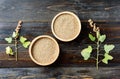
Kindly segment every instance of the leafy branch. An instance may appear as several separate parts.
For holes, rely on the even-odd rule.
[[[20,36],[19,32],[22,26],[21,23],[22,25],[22,21],[19,21],[17,26],[15,30],[12,35],[13,36],[11,36],[7,38],[5,38],[5,41],[9,42],[7,43],[12,43],[14,39],[14,48],[15,46],[14,50],[15,50],[14,52],[13,49],[9,46],[6,47],[6,54],[11,55],[15,55],[16,59],[17,62],[18,58],[18,42],[22,42],[21,43],[24,48],[28,48],[29,44],[30,46],[30,41],[27,41],[27,38],[26,38],[22,36]]]
[[[106,53],[102,54],[101,55],[101,50],[100,52],[101,48],[100,50],[101,44],[102,43],[105,41],[106,37],[106,35],[105,34],[101,35],[100,30],[100,28],[95,26],[97,25],[94,23],[93,22],[91,19],[87,21],[89,22],[89,24],[92,29],[93,33],[96,33],[94,35],[91,33],[88,34],[89,39],[93,42],[95,42],[96,46],[96,57],[93,58],[96,60],[96,67],[98,71],[98,69],[99,63],[102,62],[106,64],[108,64],[108,60],[112,60],[114,58],[110,55],[110,51],[114,49],[116,47],[112,44],[108,45],[109,44],[105,44],[104,47],[104,52]],[[81,52],[81,54],[84,59],[85,60],[89,60],[87,59],[92,58],[90,57],[93,51],[93,48],[90,44],[88,47],[83,49]],[[102,56],[104,57],[101,61],[99,57]]]

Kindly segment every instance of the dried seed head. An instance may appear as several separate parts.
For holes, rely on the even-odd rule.
[[[88,21],[91,28],[92,26],[93,28],[93,22],[90,18]]]
[[[22,26],[21,23],[22,25],[22,23],[21,19],[18,23],[18,24],[15,30],[16,33],[19,33],[19,31]]]
[[[100,31],[100,28],[98,27],[97,26],[96,31]]]
[[[93,29],[93,33],[94,32],[100,31],[99,27],[96,27],[96,23],[92,23],[94,22],[90,19],[88,20],[90,27],[94,28]]]

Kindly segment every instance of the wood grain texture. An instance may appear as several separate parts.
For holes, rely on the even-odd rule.
[[[90,18],[91,18],[98,21],[120,21],[120,4],[119,6],[120,2],[119,0],[100,0],[102,1],[96,0],[89,0],[91,1],[85,0],[46,0],[48,1],[40,0],[25,0],[27,1],[21,0],[20,1],[14,0],[9,0],[11,1],[5,0],[1,0],[0,3],[0,21],[5,22],[15,22],[20,19],[26,21],[48,21],[50,22],[55,14],[62,11],[66,11],[66,10],[75,12],[82,20],[86,20]]]
[[[118,0],[0,0],[0,79],[53,79],[120,79],[120,73],[119,75],[120,67],[120,15],[120,1]],[[53,37],[54,37],[51,31],[51,22],[54,16],[61,11],[71,11],[77,14],[81,20],[82,24],[82,30],[78,38],[72,41],[73,42],[65,43],[60,41],[56,39],[58,42],[60,46],[60,55],[57,61],[53,64],[47,67],[42,67],[35,64],[30,58],[28,53],[28,49],[21,48],[17,51],[19,51],[19,58],[17,62],[16,62],[14,57],[6,55],[5,52],[5,47],[9,45],[14,46],[13,44],[7,44],[4,39],[6,37],[10,36],[16,27],[17,25],[18,20],[23,20],[23,26],[21,29],[21,35],[25,36],[26,37],[31,41],[37,36],[45,34],[49,35]],[[102,64],[101,62],[100,66],[100,70],[98,71],[96,70],[95,65],[95,61],[91,59],[87,61],[84,61],[80,54],[80,52],[83,48],[87,47],[88,44],[93,44],[91,45],[96,46],[91,42],[87,36],[90,31],[87,20],[90,19],[90,18],[94,20],[100,28],[102,33],[107,35],[107,40],[103,43],[114,44],[115,44],[115,48],[111,53],[111,55],[115,58],[111,61],[110,61],[108,65]],[[101,47],[103,50],[103,45]]]
[[[87,62],[87,64],[91,63],[93,65],[95,62],[93,60],[87,61],[83,61],[82,56],[81,58],[80,52],[83,48],[87,47],[88,44],[92,44],[95,47],[94,43],[90,41],[88,37],[88,33],[90,30],[87,24],[89,23],[85,22],[82,22],[82,30],[78,38],[71,42],[65,43],[60,41],[56,39],[57,40],[59,44],[61,49],[60,51],[60,55],[58,61],[54,64],[57,66],[84,66]],[[5,54],[5,47],[9,45],[12,46],[14,46],[14,44],[7,44],[4,39],[6,37],[10,36],[15,27],[17,23],[12,22],[14,23],[0,23],[0,27],[1,27],[0,31],[2,34],[0,36],[1,37],[0,42],[0,55],[1,65],[0,67],[31,67],[38,66],[32,62],[30,58],[28,53],[28,49],[20,48],[19,51],[19,60],[20,61],[16,62],[14,57],[10,57]],[[120,58],[117,56],[120,55],[119,51],[120,51],[119,47],[120,47],[119,41],[120,43],[119,23],[112,22],[112,24],[110,24],[106,22],[97,22],[97,27],[98,25],[101,29],[103,31],[101,32],[106,34],[108,38],[105,42],[104,44],[106,43],[111,44],[115,44],[116,48],[111,52],[112,56],[113,54],[114,60],[109,62],[112,62],[108,65],[107,66],[119,65],[120,61]],[[26,37],[30,40],[31,40],[37,36],[45,34],[55,37],[52,34],[51,30],[50,23],[44,22],[45,23],[40,23],[36,22],[34,23],[28,22],[30,23],[24,22],[21,31],[21,35],[25,36]],[[16,63],[21,63],[24,62],[23,64],[18,64]],[[103,46],[101,46],[102,48],[103,50]],[[105,66],[107,65],[103,65],[101,66]],[[20,42],[19,45],[20,47]],[[10,63],[8,62],[11,61]],[[25,63],[27,62],[28,64]],[[115,28],[112,28],[113,27]],[[82,64],[84,65],[81,65]]]
[[[39,68],[12,68],[0,69],[0,78],[3,79],[119,79],[120,77],[120,72],[119,74],[120,68],[117,67],[115,68],[110,67],[110,68],[101,67],[100,70],[96,71],[94,67],[81,67],[83,68],[77,67],[43,67]]]

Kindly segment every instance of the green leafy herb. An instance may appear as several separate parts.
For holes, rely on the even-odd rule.
[[[14,38],[19,36],[19,34],[15,32],[13,32],[12,37]]]
[[[105,53],[104,58],[103,60],[102,58],[102,61],[103,63],[108,64],[108,60],[112,60],[114,58],[112,56],[107,53]]]
[[[88,60],[90,57],[92,51],[92,47],[90,46],[88,46],[88,47],[82,50],[81,53],[81,54],[84,58],[84,60]]]
[[[104,47],[105,52],[108,53],[112,50],[113,50],[115,46],[113,45],[109,45],[105,44]]]
[[[89,34],[89,37],[91,41],[95,41],[96,38],[91,34]]]
[[[24,42],[23,45],[24,48],[28,48],[29,44],[30,46],[30,41],[26,41],[28,42]]]
[[[22,36],[20,38],[20,42],[23,43],[28,39]]]
[[[13,55],[14,55],[14,52],[13,52],[11,47],[7,46],[9,47],[6,47],[6,54]]]
[[[108,64],[108,60],[112,60],[113,58],[110,54],[109,56],[110,51],[114,49],[115,47],[115,46],[111,44],[112,45],[109,45],[105,44],[104,47],[105,54],[100,54],[101,50],[100,52],[101,48],[101,43],[105,41],[106,37],[105,33],[104,35],[101,35],[100,32],[100,28],[95,26],[97,25],[94,23],[93,22],[91,19],[88,21],[91,28],[93,28],[93,33],[96,33],[94,35],[96,36],[94,36],[91,34],[89,34],[89,36],[90,40],[95,42],[96,44],[96,57],[92,57],[90,58],[94,58],[96,62],[96,67],[98,70],[98,65],[101,61],[106,64]],[[88,60],[90,57],[92,53],[92,49],[93,51],[92,46],[89,45],[88,48],[83,49],[81,52],[81,54],[84,59],[84,60]],[[98,56],[104,56],[104,58],[100,60],[101,57]]]
[[[4,39],[9,43],[12,43],[12,38],[10,37]]]
[[[21,27],[22,21],[19,21],[17,26],[11,37],[5,38],[5,40],[9,43],[13,42],[12,41],[12,39],[14,39],[14,43],[15,51],[13,52],[12,48],[10,46],[6,47],[6,54],[13,55],[15,55],[16,59],[17,62],[18,58],[18,48],[19,44],[18,46],[19,39],[20,41],[22,44],[24,48],[28,48],[29,44],[30,46],[30,41],[25,41],[28,39],[24,37],[19,35],[20,27],[21,29],[22,25]],[[20,37],[21,38],[19,38],[19,37]]]
[[[101,42],[104,42],[105,38],[106,40],[106,35],[101,35],[99,38],[100,43]]]
[[[29,44],[30,46],[30,41],[25,41],[28,39],[22,36],[20,38],[20,42],[21,42],[24,48],[28,48]]]

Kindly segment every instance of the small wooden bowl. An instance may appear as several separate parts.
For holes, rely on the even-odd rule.
[[[74,40],[80,33],[81,29],[81,23],[78,17],[76,17],[78,16],[73,13],[68,11],[64,11],[66,12],[61,12],[56,15],[53,19],[51,25],[52,32],[55,37],[60,40],[66,42]]]
[[[51,64],[55,62],[59,55],[59,46],[55,39],[54,39],[51,37],[47,35],[41,35],[43,36],[39,36],[37,37],[32,41],[30,46],[29,47],[29,53],[30,57],[35,63],[39,65],[46,66]]]

